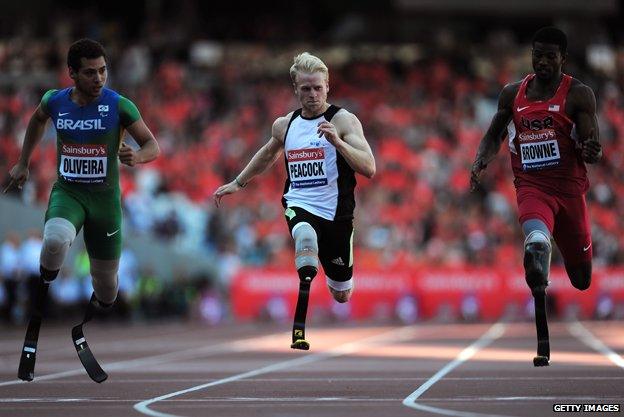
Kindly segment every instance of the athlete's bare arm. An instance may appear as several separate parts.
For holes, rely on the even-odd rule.
[[[471,191],[475,191],[480,181],[480,178],[487,166],[495,157],[500,149],[501,144],[507,127],[513,116],[513,103],[521,82],[516,82],[505,86],[499,96],[497,113],[494,116],[488,129],[481,141],[478,148],[474,163],[472,164],[470,181],[471,187]]]
[[[118,155],[121,162],[129,166],[134,166],[138,164],[146,163],[152,161],[157,158],[160,152],[159,146],[154,136],[145,123],[142,118],[140,118],[129,126],[126,129],[140,147],[140,149],[136,151],[122,142],[122,145],[119,150]]]
[[[586,85],[575,79],[569,90],[566,103],[566,111],[571,117],[576,126],[577,133],[582,147],[582,158],[587,163],[596,163],[602,158],[602,149],[599,140],[599,131],[596,113],[596,100],[592,89]]]
[[[16,186],[20,189],[28,178],[29,174],[29,165],[32,154],[36,146],[42,138],[46,123],[49,117],[39,105],[31,117],[27,127],[23,144],[19,160],[12,168],[9,173],[11,180],[3,192],[6,193],[11,187]]]
[[[346,110],[342,109],[333,117],[332,123],[326,121],[319,123],[318,128],[319,136],[324,135],[329,142],[336,147],[336,150],[344,157],[346,161],[353,170],[369,178],[373,177],[376,171],[375,160],[370,147],[365,138],[361,124],[357,117]]]
[[[221,199],[224,195],[230,194],[238,191],[242,188],[254,177],[262,173],[267,169],[274,164],[274,163],[282,153],[284,146],[284,138],[292,112],[285,117],[281,117],[275,120],[272,126],[272,134],[268,142],[259,149],[244,169],[236,176],[234,180],[219,187],[213,194],[215,205],[219,207]]]

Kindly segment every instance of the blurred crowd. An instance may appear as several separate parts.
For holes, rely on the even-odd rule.
[[[530,72],[530,45],[515,39],[510,32],[494,32],[480,44],[469,44],[451,32],[443,32],[429,43],[314,47],[310,45],[231,44],[194,40],[166,49],[150,36],[127,43],[113,37],[102,40],[109,54],[109,86],[134,101],[159,142],[163,153],[156,162],[137,169],[122,168],[121,180],[126,223],[133,230],[150,233],[185,250],[218,256],[219,280],[225,284],[240,265],[292,265],[292,249],[280,202],[285,176],[284,164],[279,159],[274,168],[253,180],[245,190],[225,199],[223,208],[215,209],[211,194],[222,183],[231,181],[260,146],[268,140],[273,120],[297,108],[288,72],[294,55],[307,49],[327,62],[330,72],[330,102],[346,108],[359,117],[377,160],[377,174],[371,181],[358,176],[355,242],[358,268],[399,268],[424,265],[482,265],[521,266],[521,239],[508,153],[504,144],[496,162],[489,167],[478,193],[469,193],[469,171],[479,142],[496,109],[498,93],[505,84],[519,79]],[[594,88],[598,101],[600,136],[605,156],[602,162],[589,168],[591,188],[588,194],[596,265],[611,265],[624,262],[624,83],[624,47],[607,43],[575,45],[564,70]],[[70,38],[57,37],[53,40],[19,37],[0,40],[0,170],[5,173],[17,159],[29,116],[46,90],[71,85],[64,61]],[[31,178],[21,194],[24,200],[44,205],[55,177],[55,130],[50,123],[31,163]]]
[[[213,324],[220,322],[226,313],[221,293],[214,286],[210,278],[204,275],[190,276],[180,274],[174,279],[165,281],[155,276],[152,268],[140,266],[133,251],[126,247],[122,250],[119,272],[119,290],[117,299],[112,312],[101,316],[111,320],[120,319],[160,320],[165,317],[189,318],[198,319]],[[36,299],[39,288],[39,256],[42,244],[41,233],[36,229],[31,229],[24,235],[10,230],[0,244],[0,324],[23,324],[28,316],[32,301]],[[76,242],[77,246],[81,246],[80,250],[64,264],[57,277],[49,287],[49,295],[45,307],[46,317],[53,319],[80,319],[93,291],[90,273],[89,257],[81,242]]]

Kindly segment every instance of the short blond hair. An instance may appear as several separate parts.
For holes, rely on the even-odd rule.
[[[293,64],[290,69],[290,75],[294,84],[296,81],[296,76],[298,72],[311,73],[320,72],[324,74],[326,82],[329,81],[329,72],[327,67],[323,61],[319,58],[307,52],[304,52],[294,57]]]

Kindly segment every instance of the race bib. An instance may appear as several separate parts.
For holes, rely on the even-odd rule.
[[[560,153],[557,140],[546,140],[548,141],[543,141],[524,143],[520,143],[521,158],[523,169],[524,171],[531,170],[541,169],[555,166],[560,163]]]
[[[320,148],[314,148],[290,150],[287,153],[288,168],[292,188],[307,188],[327,185],[328,181],[326,173],[325,154],[325,149]]]
[[[101,144],[61,144],[61,150],[59,172],[61,177],[67,181],[71,182],[88,183],[101,183],[105,182],[107,174],[107,153],[106,146]]]

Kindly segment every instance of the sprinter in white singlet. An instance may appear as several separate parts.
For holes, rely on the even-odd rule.
[[[318,58],[306,52],[295,57],[290,72],[295,94],[301,104],[301,108],[273,122],[271,138],[253,157],[244,169],[230,182],[219,187],[214,193],[215,204],[219,207],[222,196],[239,191],[253,178],[263,172],[275,162],[283,151],[287,170],[287,177],[282,201],[288,226],[295,243],[295,263],[300,279],[311,281],[317,273],[319,259],[325,272],[328,287],[336,302],[347,302],[353,292],[353,218],[355,205],[354,190],[356,183],[355,172],[372,179],[376,170],[374,157],[370,147],[364,136],[361,123],[354,114],[326,102],[329,89],[329,76],[327,66]]]

